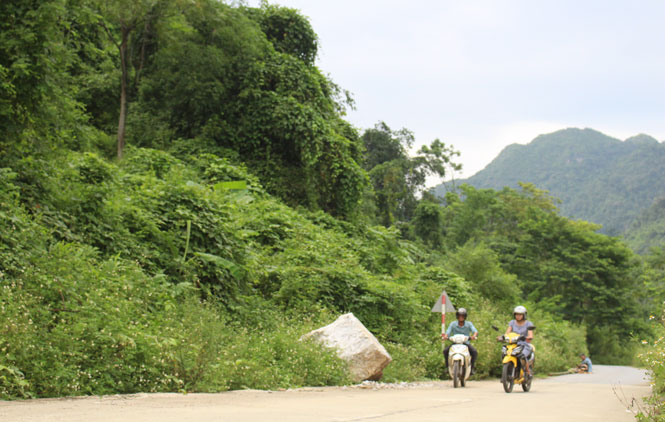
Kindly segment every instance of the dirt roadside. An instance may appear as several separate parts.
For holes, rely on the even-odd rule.
[[[512,394],[505,394],[498,380],[469,382],[466,388],[453,389],[450,382],[442,382],[362,388],[349,387],[311,388],[276,392],[254,391],[239,391],[215,394],[148,394],[7,402],[0,402],[0,422],[90,422],[142,422],[147,421],[174,422],[179,421],[215,422],[276,421],[282,422],[319,421],[350,422],[355,421],[444,421],[462,420],[466,422],[521,419],[526,418],[536,421],[634,421],[634,417],[616,397],[615,390],[627,399],[645,397],[651,389],[644,380],[644,372],[633,368],[595,366],[596,373],[591,375],[575,375],[535,381],[531,392],[523,393],[518,385]]]

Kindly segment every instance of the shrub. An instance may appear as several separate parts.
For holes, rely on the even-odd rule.
[[[6,353],[0,364],[17,369],[23,373],[31,393],[38,396],[56,396],[78,394],[105,394],[117,392],[161,391],[170,389],[171,380],[160,356],[159,345],[154,338],[159,327],[154,318],[173,302],[175,289],[171,292],[163,277],[147,277],[134,265],[112,260],[99,262],[93,249],[73,244],[57,243],[33,262],[21,278],[15,279],[1,291],[3,306],[0,310],[0,349]],[[12,396],[11,391],[5,391],[6,396]]]
[[[646,421],[659,422],[665,421],[665,311],[660,318],[651,317],[655,325],[655,335],[653,341],[641,341],[645,348],[645,350],[637,356],[650,372],[652,389],[649,397],[645,398],[646,408],[642,410],[638,416],[638,420]]]
[[[40,396],[44,397],[89,394],[129,393],[143,391],[217,391],[236,388],[284,388],[297,386],[342,384],[348,382],[346,365],[333,353],[317,344],[299,341],[300,336],[323,321],[285,318],[273,311],[254,327],[250,319],[231,320],[219,306],[201,304],[190,284],[172,285],[163,276],[147,277],[135,264],[114,260],[100,261],[92,249],[73,244],[59,243],[50,248],[19,281],[7,284],[0,291],[0,398]],[[259,309],[269,309],[266,303]]]

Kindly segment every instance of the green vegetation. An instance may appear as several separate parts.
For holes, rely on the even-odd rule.
[[[653,334],[649,340],[643,340],[644,350],[639,356],[642,363],[651,371],[652,385],[652,395],[646,399],[646,408],[639,416],[639,420],[658,421],[665,421],[665,313],[661,311],[650,316],[653,324]],[[657,306],[663,309],[664,301],[663,281],[665,277],[665,247],[652,249],[645,263],[645,283],[649,291],[651,301],[646,303],[645,306]]]
[[[487,335],[479,347],[483,354],[479,372],[486,375],[496,368],[497,345],[491,341],[490,324],[506,324],[509,305],[500,307],[480,298],[470,282],[441,266],[426,262],[434,258],[417,242],[407,241],[394,229],[349,224],[320,212],[297,212],[266,194],[256,181],[243,170],[207,153],[183,161],[165,152],[130,147],[120,165],[100,159],[96,154],[69,152],[64,160],[16,163],[19,173],[7,170],[2,173],[2,304],[0,311],[1,350],[6,354],[2,363],[13,375],[4,379],[3,396],[48,396],[143,391],[210,391],[248,387],[261,388],[342,383],[347,380],[342,363],[318,346],[297,341],[298,336],[331,320],[341,312],[352,311],[382,339],[397,360],[385,371],[387,381],[441,377],[444,372],[438,341],[438,320],[428,311],[432,301],[444,287],[456,301],[478,310],[474,320]],[[542,358],[543,368],[559,369],[575,358],[573,350],[584,347],[584,333],[541,312],[551,322],[544,324],[542,344],[553,359]],[[238,192],[217,188],[218,180],[230,175],[247,180],[250,189]],[[571,341],[577,346],[560,356],[564,344],[553,339],[576,332]],[[38,197],[27,197],[31,190],[19,174],[40,182]],[[487,271],[482,262],[471,263],[468,271]],[[507,277],[495,266],[486,277]],[[500,299],[517,299],[510,288]]]
[[[516,289],[520,289],[520,295],[544,309],[569,321],[583,324],[588,327],[587,338],[591,354],[599,361],[614,363],[630,361],[632,355],[630,348],[620,347],[616,340],[644,330],[645,314],[639,308],[638,301],[643,292],[638,289],[633,277],[637,263],[632,252],[617,239],[596,233],[597,226],[588,223],[568,220],[557,213],[551,197],[530,185],[522,185],[521,193],[507,188],[501,191],[479,190],[464,184],[460,194],[448,193],[445,199],[443,235],[454,252],[448,256],[453,259],[452,268],[475,284],[475,290],[497,301],[508,303],[515,300]],[[470,268],[474,263],[480,270]]]
[[[391,352],[395,361],[385,369],[385,381],[446,378],[440,343],[440,320],[429,311],[433,301],[445,288],[456,306],[466,306],[481,334],[478,376],[497,375],[499,351],[491,325],[505,327],[517,302],[526,304],[537,327],[538,371],[558,371],[573,365],[579,352],[590,350],[596,362],[630,362],[630,347],[618,347],[620,338],[649,336],[648,315],[662,305],[650,299],[663,292],[663,278],[655,262],[638,259],[620,240],[596,233],[597,226],[560,217],[551,197],[530,185],[497,191],[464,187],[440,200],[423,191],[426,176],[443,176],[458,166],[454,149],[437,139],[409,157],[413,136],[408,130],[393,131],[383,122],[361,134],[342,118],[352,100],[314,65],[318,40],[308,21],[293,9],[264,5],[260,8],[232,7],[213,0],[194,0],[185,7],[178,0],[130,2],[116,9],[99,0],[4,1],[0,6],[0,261],[0,398],[42,397],[146,391],[199,391],[343,384],[350,381],[344,363],[329,350],[298,338],[345,312],[353,312]]]
[[[647,221],[652,222],[653,212],[640,218],[640,214],[652,204],[654,199],[665,196],[665,144],[647,135],[638,135],[622,142],[590,129],[567,129],[538,137],[526,145],[513,144],[505,148],[498,157],[484,169],[468,179],[460,181],[481,188],[501,189],[505,186],[517,187],[519,182],[531,183],[561,199],[559,206],[563,215],[601,224],[603,233],[613,235],[625,235],[634,249],[642,252],[665,241],[662,230],[643,227]],[[436,193],[442,197],[447,190],[443,185],[436,188]],[[662,217],[659,224],[662,228]]]
[[[645,398],[645,407],[638,415],[638,420],[646,421],[659,422],[665,421],[665,414],[664,410],[665,406],[665,314],[658,319],[658,326],[656,330],[656,339],[646,345],[646,351],[640,355],[643,364],[651,371],[652,387],[652,392],[650,396]]]
[[[665,198],[661,198],[654,201],[652,205],[641,213],[633,222],[624,235],[627,244],[632,247],[635,251],[643,255],[647,253],[651,248],[656,247],[665,243]]]

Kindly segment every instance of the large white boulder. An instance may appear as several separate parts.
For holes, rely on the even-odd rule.
[[[351,312],[341,316],[333,323],[313,331],[303,336],[303,339],[310,338],[320,342],[326,346],[335,350],[340,357],[349,363],[349,368],[353,378],[356,382],[366,380],[377,380],[381,378],[383,369],[393,360],[385,349],[372,334]]]

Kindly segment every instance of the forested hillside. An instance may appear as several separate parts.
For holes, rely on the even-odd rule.
[[[632,223],[626,231],[624,235],[627,243],[637,252],[643,254],[647,253],[651,248],[661,246],[665,243],[665,197],[661,197],[656,199],[651,206],[642,212]]]
[[[647,135],[640,135],[621,141],[590,129],[567,129],[538,137],[526,145],[513,144],[504,149],[499,156],[484,169],[471,177],[457,183],[468,183],[479,188],[501,189],[505,186],[516,187],[519,182],[531,183],[562,200],[559,206],[562,214],[569,217],[591,221],[603,225],[602,232],[612,235],[626,234],[636,218],[659,198],[665,197],[665,144]],[[439,186],[436,191],[440,196],[445,193],[445,186]],[[634,244],[640,250],[648,249],[647,245]]]
[[[352,98],[315,66],[319,40],[307,19],[295,10],[266,4],[259,8],[229,5],[213,0],[150,0],[109,2],[94,0],[11,0],[0,3],[0,356],[0,398],[39,397],[155,391],[202,391],[342,384],[350,381],[344,364],[335,354],[299,337],[351,310],[378,337],[395,359],[383,373],[387,381],[445,377],[440,341],[440,323],[429,307],[445,288],[456,306],[466,306],[480,331],[478,377],[497,374],[500,350],[490,326],[507,324],[515,304],[524,304],[537,327],[538,371],[564,370],[576,362],[577,353],[588,350],[598,363],[631,363],[638,340],[650,335],[649,315],[661,310],[663,250],[640,259],[622,241],[597,233],[596,225],[560,216],[551,197],[532,185],[494,190],[468,187],[439,199],[424,191],[427,176],[443,177],[458,166],[460,158],[452,147],[436,139],[412,155],[406,154],[415,139],[407,129],[394,130],[382,122],[361,132],[343,119]]]

